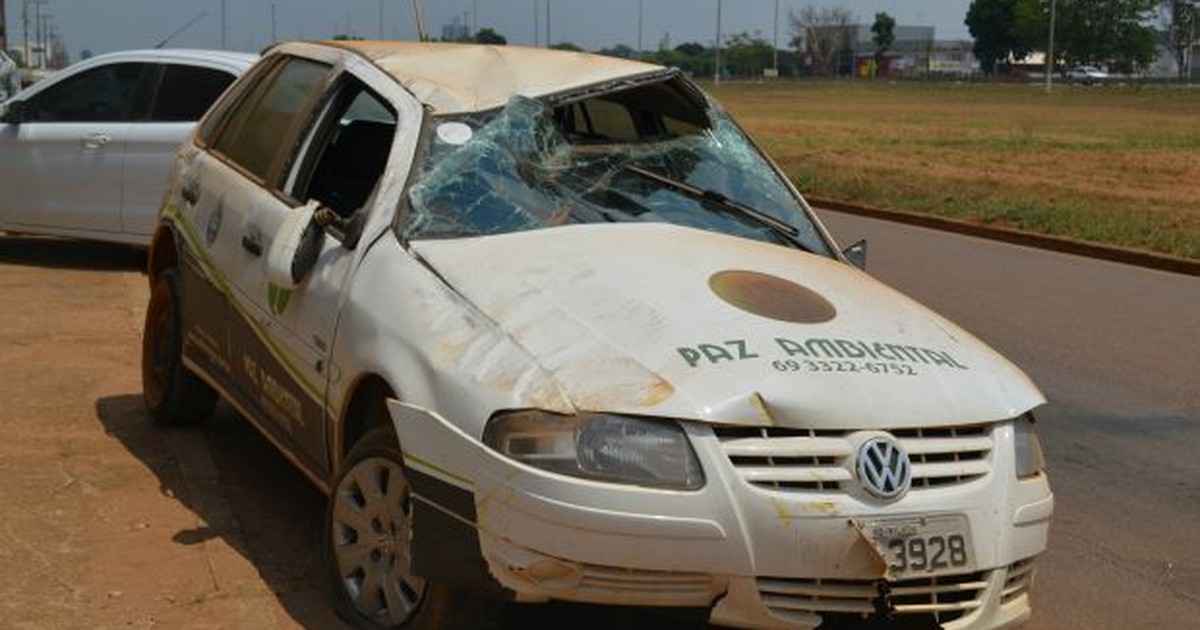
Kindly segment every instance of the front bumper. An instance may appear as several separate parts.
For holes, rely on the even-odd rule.
[[[894,503],[883,504],[852,493],[765,488],[751,483],[732,463],[710,426],[695,424],[685,426],[708,479],[702,490],[685,492],[616,485],[554,475],[505,459],[433,413],[393,401],[389,404],[409,468],[471,493],[481,552],[492,577],[521,601],[562,600],[633,606],[712,607],[712,622],[738,627],[787,628],[815,627],[836,616],[927,615],[949,628],[1000,628],[1020,623],[1028,617],[1032,561],[1045,547],[1053,500],[1044,475],[1020,482],[1013,477],[1012,426],[1000,423],[992,431],[987,473],[962,484],[914,490]],[[955,574],[889,580],[886,564],[854,523],[878,516],[962,514],[970,525],[973,565]]]

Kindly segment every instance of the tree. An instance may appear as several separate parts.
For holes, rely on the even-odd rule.
[[[686,56],[696,56],[705,55],[708,53],[708,49],[704,46],[698,43],[692,42],[686,42],[675,47],[674,50]]]
[[[736,76],[749,77],[762,76],[763,69],[771,67],[773,62],[773,49],[770,43],[761,38],[758,32],[753,35],[746,32],[741,32],[728,37],[723,55],[726,62]]]
[[[1163,0],[1161,4],[1160,17],[1166,35],[1167,45],[1177,64],[1178,76],[1181,80],[1189,77],[1193,60],[1191,56],[1193,48],[1200,44],[1200,0]]]
[[[1156,36],[1150,22],[1160,0],[1073,0],[1059,3],[1056,39],[1061,47],[1063,59],[1069,64],[1107,64],[1123,71],[1133,71],[1153,61],[1156,54]]]
[[[639,58],[637,52],[631,47],[625,44],[618,44],[612,47],[601,49],[598,54],[626,59],[635,59]]]
[[[550,46],[549,47],[550,49],[575,52],[583,52],[584,49],[574,43],[568,42],[561,42]]]
[[[656,51],[645,56],[646,61],[660,65],[679,68],[689,74],[695,76],[711,75],[713,71],[714,56],[712,50],[697,43],[683,43],[672,49]]]
[[[999,63],[1026,56],[1044,42],[1047,30],[1044,6],[1048,10],[1049,0],[972,0],[964,21],[974,39],[974,53],[985,73],[993,75]]]
[[[479,30],[474,37],[474,41],[479,44],[502,45],[507,45],[507,39],[490,27],[486,27]]]
[[[877,70],[883,67],[884,57],[895,41],[895,19],[886,12],[877,12],[871,30],[873,35],[872,40],[875,50],[875,66]]]
[[[814,72],[823,75],[832,75],[838,72],[838,56],[853,44],[854,33],[851,27],[854,17],[851,11],[842,7],[828,7],[818,8],[807,4],[798,12],[789,10],[790,27],[794,37],[792,41],[799,48],[812,60]]]

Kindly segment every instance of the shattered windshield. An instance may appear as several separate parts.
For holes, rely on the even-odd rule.
[[[410,207],[401,230],[407,239],[487,235],[581,223],[645,221],[671,223],[784,245],[827,255],[831,252],[791,191],[729,117],[712,102],[697,96],[688,111],[686,99],[662,86],[680,90],[678,79],[653,86],[639,86],[615,95],[606,94],[555,107],[528,98],[514,97],[504,109],[482,118],[438,119],[421,175],[409,192]],[[673,99],[670,112],[661,103]]]

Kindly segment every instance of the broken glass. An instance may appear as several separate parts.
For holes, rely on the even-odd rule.
[[[436,121],[435,126],[447,125],[447,133],[430,134],[432,145],[419,177],[409,193],[410,209],[401,228],[406,239],[479,236],[589,222],[665,222],[801,248],[828,255],[830,251],[795,196],[727,114],[709,100],[706,112],[689,118],[708,120],[707,124],[681,134],[627,140],[570,138],[563,130],[563,113],[540,101],[515,96],[501,111],[482,119],[459,118]]]

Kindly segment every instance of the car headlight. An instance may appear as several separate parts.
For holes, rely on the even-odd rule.
[[[499,453],[525,464],[561,474],[611,482],[691,490],[704,486],[703,472],[688,439],[681,426],[676,422],[597,413],[567,416],[535,410],[499,414],[489,422],[484,432],[484,442]]]
[[[1016,473],[1018,478],[1023,479],[1035,476],[1042,472],[1045,466],[1044,455],[1037,435],[1034,415],[1026,413],[1014,422],[1014,430]]]

